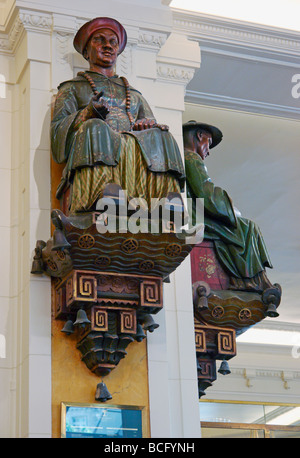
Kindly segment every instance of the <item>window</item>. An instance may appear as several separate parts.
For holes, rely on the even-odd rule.
[[[202,437],[217,438],[300,438],[300,405],[296,404],[249,403],[232,401],[201,401],[199,402]]]

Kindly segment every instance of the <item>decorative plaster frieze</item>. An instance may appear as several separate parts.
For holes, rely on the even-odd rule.
[[[188,13],[181,11],[174,11],[173,15],[174,21],[174,29],[180,32],[186,33],[188,36],[201,42],[206,41],[213,43],[232,45],[245,48],[253,48],[275,52],[295,55],[299,55],[300,51],[300,44],[299,33],[272,27],[263,26],[242,21],[237,21],[230,19],[196,13]]]
[[[157,32],[153,31],[140,29],[139,31],[138,38],[138,44],[139,48],[154,50],[158,50],[163,46],[166,41],[167,37],[166,33]]]
[[[24,27],[27,31],[31,30],[32,31],[45,32],[49,33],[52,28],[52,15],[44,13],[38,13],[35,11],[19,10],[19,18]]]
[[[132,74],[132,46],[129,42],[122,53],[122,54],[119,55],[116,66],[116,73],[127,77]]]
[[[168,63],[158,62],[157,67],[157,76],[159,80],[164,80],[170,83],[184,84],[186,86],[190,82],[194,75],[195,70],[189,67],[185,67],[178,65],[173,65]]]
[[[58,32],[58,30],[55,34],[55,48],[56,62],[63,65],[66,64],[71,65],[72,63],[72,56],[70,52],[70,39],[71,35],[68,33],[62,32]]]
[[[300,371],[288,371],[267,369],[253,368],[231,367],[230,369],[233,377],[240,377],[245,379],[247,387],[251,388],[255,379],[277,379],[282,381],[286,389],[287,387],[288,381],[294,381],[299,382],[300,378]]]
[[[0,53],[3,52],[9,52],[10,50],[10,45],[8,37],[3,34],[3,36],[1,33],[0,38]]]
[[[51,33],[52,27],[52,16],[49,14],[26,10],[19,10],[14,19],[8,31],[0,34],[0,53],[10,54],[14,54],[14,53],[24,31],[33,31],[41,33]]]
[[[0,36],[0,53],[8,54],[12,54],[14,51],[22,33],[24,31],[24,27],[20,18],[17,14],[10,28],[7,32],[8,33],[1,33]]]

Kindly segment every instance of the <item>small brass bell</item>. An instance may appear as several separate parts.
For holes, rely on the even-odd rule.
[[[141,342],[146,336],[143,329],[142,325],[139,322],[137,325],[137,332],[135,337],[138,342]]]
[[[277,313],[276,305],[273,303],[272,303],[268,305],[266,312],[266,316],[274,318],[274,317],[278,317],[279,315],[278,311]]]
[[[68,335],[72,334],[73,332],[74,334],[74,325],[72,321],[73,320],[67,320],[62,330],[60,331],[66,333]]]
[[[42,274],[44,273],[43,264],[43,260],[41,259],[33,259],[31,273],[34,274]]]
[[[208,298],[211,293],[210,287],[206,282],[202,281],[197,281],[199,282],[193,283],[193,304],[197,311],[208,309]]]
[[[152,332],[159,327],[159,324],[156,323],[153,318],[150,314],[147,314],[143,322],[143,326],[146,331]]]
[[[86,313],[83,309],[79,309],[76,316],[76,321],[74,322],[74,326],[85,327],[88,323],[89,325],[90,321],[87,317]]]
[[[202,372],[202,368],[197,358],[196,363],[197,361],[197,372],[198,370],[201,375]]]
[[[44,272],[44,264],[42,255],[42,251],[46,244],[43,240],[38,240],[36,243],[35,253],[33,259],[31,273],[34,274],[43,274]]]
[[[51,251],[56,251],[64,249],[69,249],[71,246],[68,242],[63,231],[60,229],[55,229],[55,230],[53,234],[53,245],[51,249]]]
[[[208,309],[208,304],[207,297],[205,296],[200,296],[197,302],[197,308],[200,310]]]
[[[219,369],[218,372],[222,374],[223,375],[227,375],[231,373],[228,362],[225,360],[223,360]]]
[[[107,388],[104,382],[103,381],[99,383],[98,382],[95,395],[95,399],[96,401],[105,402],[108,400],[112,399],[112,397]]]
[[[201,310],[207,309],[208,307],[208,302],[206,294],[206,288],[203,286],[198,286],[197,291],[198,298],[197,303],[197,308]]]

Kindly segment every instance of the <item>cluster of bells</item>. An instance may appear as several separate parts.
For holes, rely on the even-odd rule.
[[[66,322],[61,332],[63,332],[67,335],[73,334],[75,330],[75,327],[83,328],[87,325],[91,323],[86,314],[86,313],[83,309],[79,309],[76,316],[76,321],[74,322],[69,318]]]
[[[196,297],[194,303],[197,309],[201,311],[202,310],[207,310],[208,308],[208,299],[207,299],[209,292],[205,286],[201,284],[196,289]],[[270,295],[268,299],[268,305],[265,314],[268,317],[274,318],[279,316],[279,313],[277,312],[276,301],[276,296],[274,295]]]
[[[137,328],[137,332],[135,337],[138,342],[141,342],[146,336],[144,331],[154,332],[153,331],[160,326],[156,323],[151,315],[147,314],[138,321]],[[61,332],[63,332],[67,335],[73,334],[76,326],[82,328],[91,323],[87,316],[85,311],[83,309],[79,309],[76,316],[76,321],[74,322],[69,318],[66,322]]]
[[[221,364],[219,370],[218,368],[218,373],[222,374],[223,375],[227,375],[231,373],[228,362],[224,359]],[[198,360],[197,361],[197,369],[201,374],[202,370],[201,366]]]
[[[141,342],[146,336],[145,332],[143,331],[148,331],[152,333],[155,329],[159,327],[159,324],[156,323],[153,318],[150,314],[147,314],[139,319],[137,325],[137,330],[136,337],[135,337],[138,342]]]
[[[42,250],[46,247],[46,243],[40,239],[37,243],[36,252],[33,260],[31,272],[33,274],[44,274],[44,264],[42,256]],[[71,248],[71,246],[67,240],[65,235],[62,229],[55,229],[53,234],[51,251],[55,252],[63,250],[67,250]]]

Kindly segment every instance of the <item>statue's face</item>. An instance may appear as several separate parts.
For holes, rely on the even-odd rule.
[[[197,152],[201,157],[204,160],[209,154],[209,149],[212,143],[212,136],[210,133],[206,132],[200,132],[197,134],[198,140],[198,145]]]
[[[89,41],[85,51],[91,67],[100,67],[109,68],[114,66],[117,59],[119,48],[118,40],[117,36],[114,32],[109,29],[100,29],[93,34]]]

